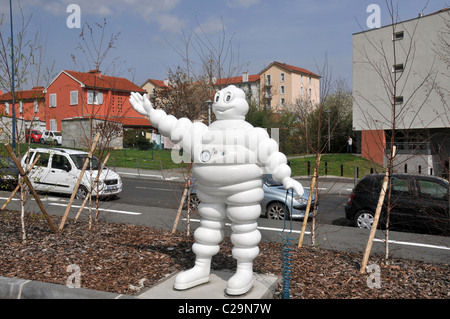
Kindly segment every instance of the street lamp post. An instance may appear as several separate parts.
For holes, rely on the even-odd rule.
[[[12,71],[12,78],[11,76],[12,81],[11,85],[12,103],[12,147],[15,152],[16,146],[16,124],[15,103],[15,83],[14,56],[14,46],[13,37],[14,39],[13,32],[13,22],[12,9],[12,5],[11,0],[10,1],[10,14],[11,36],[11,49]]]
[[[209,98],[206,102],[208,106],[208,125],[212,124],[211,123],[211,110],[212,102]]]
[[[328,152],[330,152],[330,116],[331,110],[328,110],[326,111],[328,115]]]

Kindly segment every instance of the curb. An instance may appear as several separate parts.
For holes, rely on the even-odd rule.
[[[70,288],[64,285],[53,284],[35,281],[21,279],[2,277],[0,275],[0,299],[136,299],[135,297],[126,295],[99,291],[81,288]]]

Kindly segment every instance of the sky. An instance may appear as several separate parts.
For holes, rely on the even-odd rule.
[[[390,17],[384,0],[271,0],[59,0],[19,0],[25,17],[31,17],[29,29],[30,36],[38,32],[45,45],[45,60],[47,65],[54,63],[53,73],[57,74],[62,70],[88,71],[90,66],[81,50],[77,48],[82,43],[80,35],[83,26],[90,25],[96,32],[96,46],[100,41],[98,24],[102,25],[106,21],[104,49],[111,35],[118,35],[100,68],[103,73],[128,78],[141,87],[148,78],[163,80],[167,78],[168,70],[183,64],[183,56],[176,51],[185,48],[185,39],[193,32],[203,39],[207,37],[216,48],[222,37],[233,46],[233,65],[240,66],[240,72],[245,71],[255,75],[272,62],[276,61],[300,67],[319,74],[326,58],[334,80],[341,79],[346,81],[350,89],[352,84],[352,34],[369,29],[367,20],[374,12],[367,9],[372,3],[380,6],[381,26],[389,24]],[[420,12],[428,14],[449,6],[449,0],[394,0],[401,20],[416,18]],[[1,31],[10,36],[9,1],[1,0],[0,11],[4,16]],[[12,0],[14,29],[18,30],[21,22],[18,0]],[[81,28],[77,28],[75,15],[78,11]],[[195,61],[196,53],[191,49],[190,58]],[[72,55],[75,55],[77,63],[73,62]],[[80,9],[74,11],[73,4]]]

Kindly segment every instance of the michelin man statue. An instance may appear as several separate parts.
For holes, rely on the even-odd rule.
[[[194,233],[195,242],[192,248],[196,256],[194,267],[177,275],[173,289],[184,290],[208,282],[212,257],[219,252],[220,244],[224,237],[223,229],[227,218],[231,221],[231,240],[233,244],[232,255],[237,261],[237,271],[227,282],[226,295],[241,295],[247,293],[253,286],[253,261],[259,254],[258,245],[262,237],[257,227],[257,220],[261,212],[260,203],[264,196],[263,188],[263,174],[272,174],[273,179],[282,183],[286,189],[294,189],[297,197],[302,196],[304,192],[302,185],[290,177],[291,171],[284,154],[279,152],[277,142],[270,138],[266,130],[262,128],[256,128],[244,120],[249,107],[243,90],[231,85],[215,93],[212,109],[217,120],[208,126],[200,122],[192,122],[186,118],[177,119],[160,109],[154,109],[148,98],[137,93],[131,93],[130,102],[134,109],[141,114],[148,116],[151,123],[162,135],[170,138],[174,143],[178,143],[193,162],[193,173],[198,187],[197,195],[201,202],[198,208],[201,219],[200,227]]]

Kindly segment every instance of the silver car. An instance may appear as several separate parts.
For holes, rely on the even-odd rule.
[[[286,196],[286,190],[281,183],[274,181],[271,175],[269,174],[264,176],[263,182],[264,197],[261,203],[261,215],[270,219],[274,219],[283,220],[285,215],[286,210],[288,213],[287,217],[291,216],[294,219],[304,219],[309,194],[309,190],[305,189],[303,196],[298,200],[295,199],[296,194],[294,191],[294,198],[292,198],[292,193],[291,189]],[[200,202],[196,194],[196,185],[194,177],[191,181],[191,185],[190,204],[192,209],[196,209]],[[314,209],[315,199],[313,194],[309,216],[312,217],[312,213]]]

